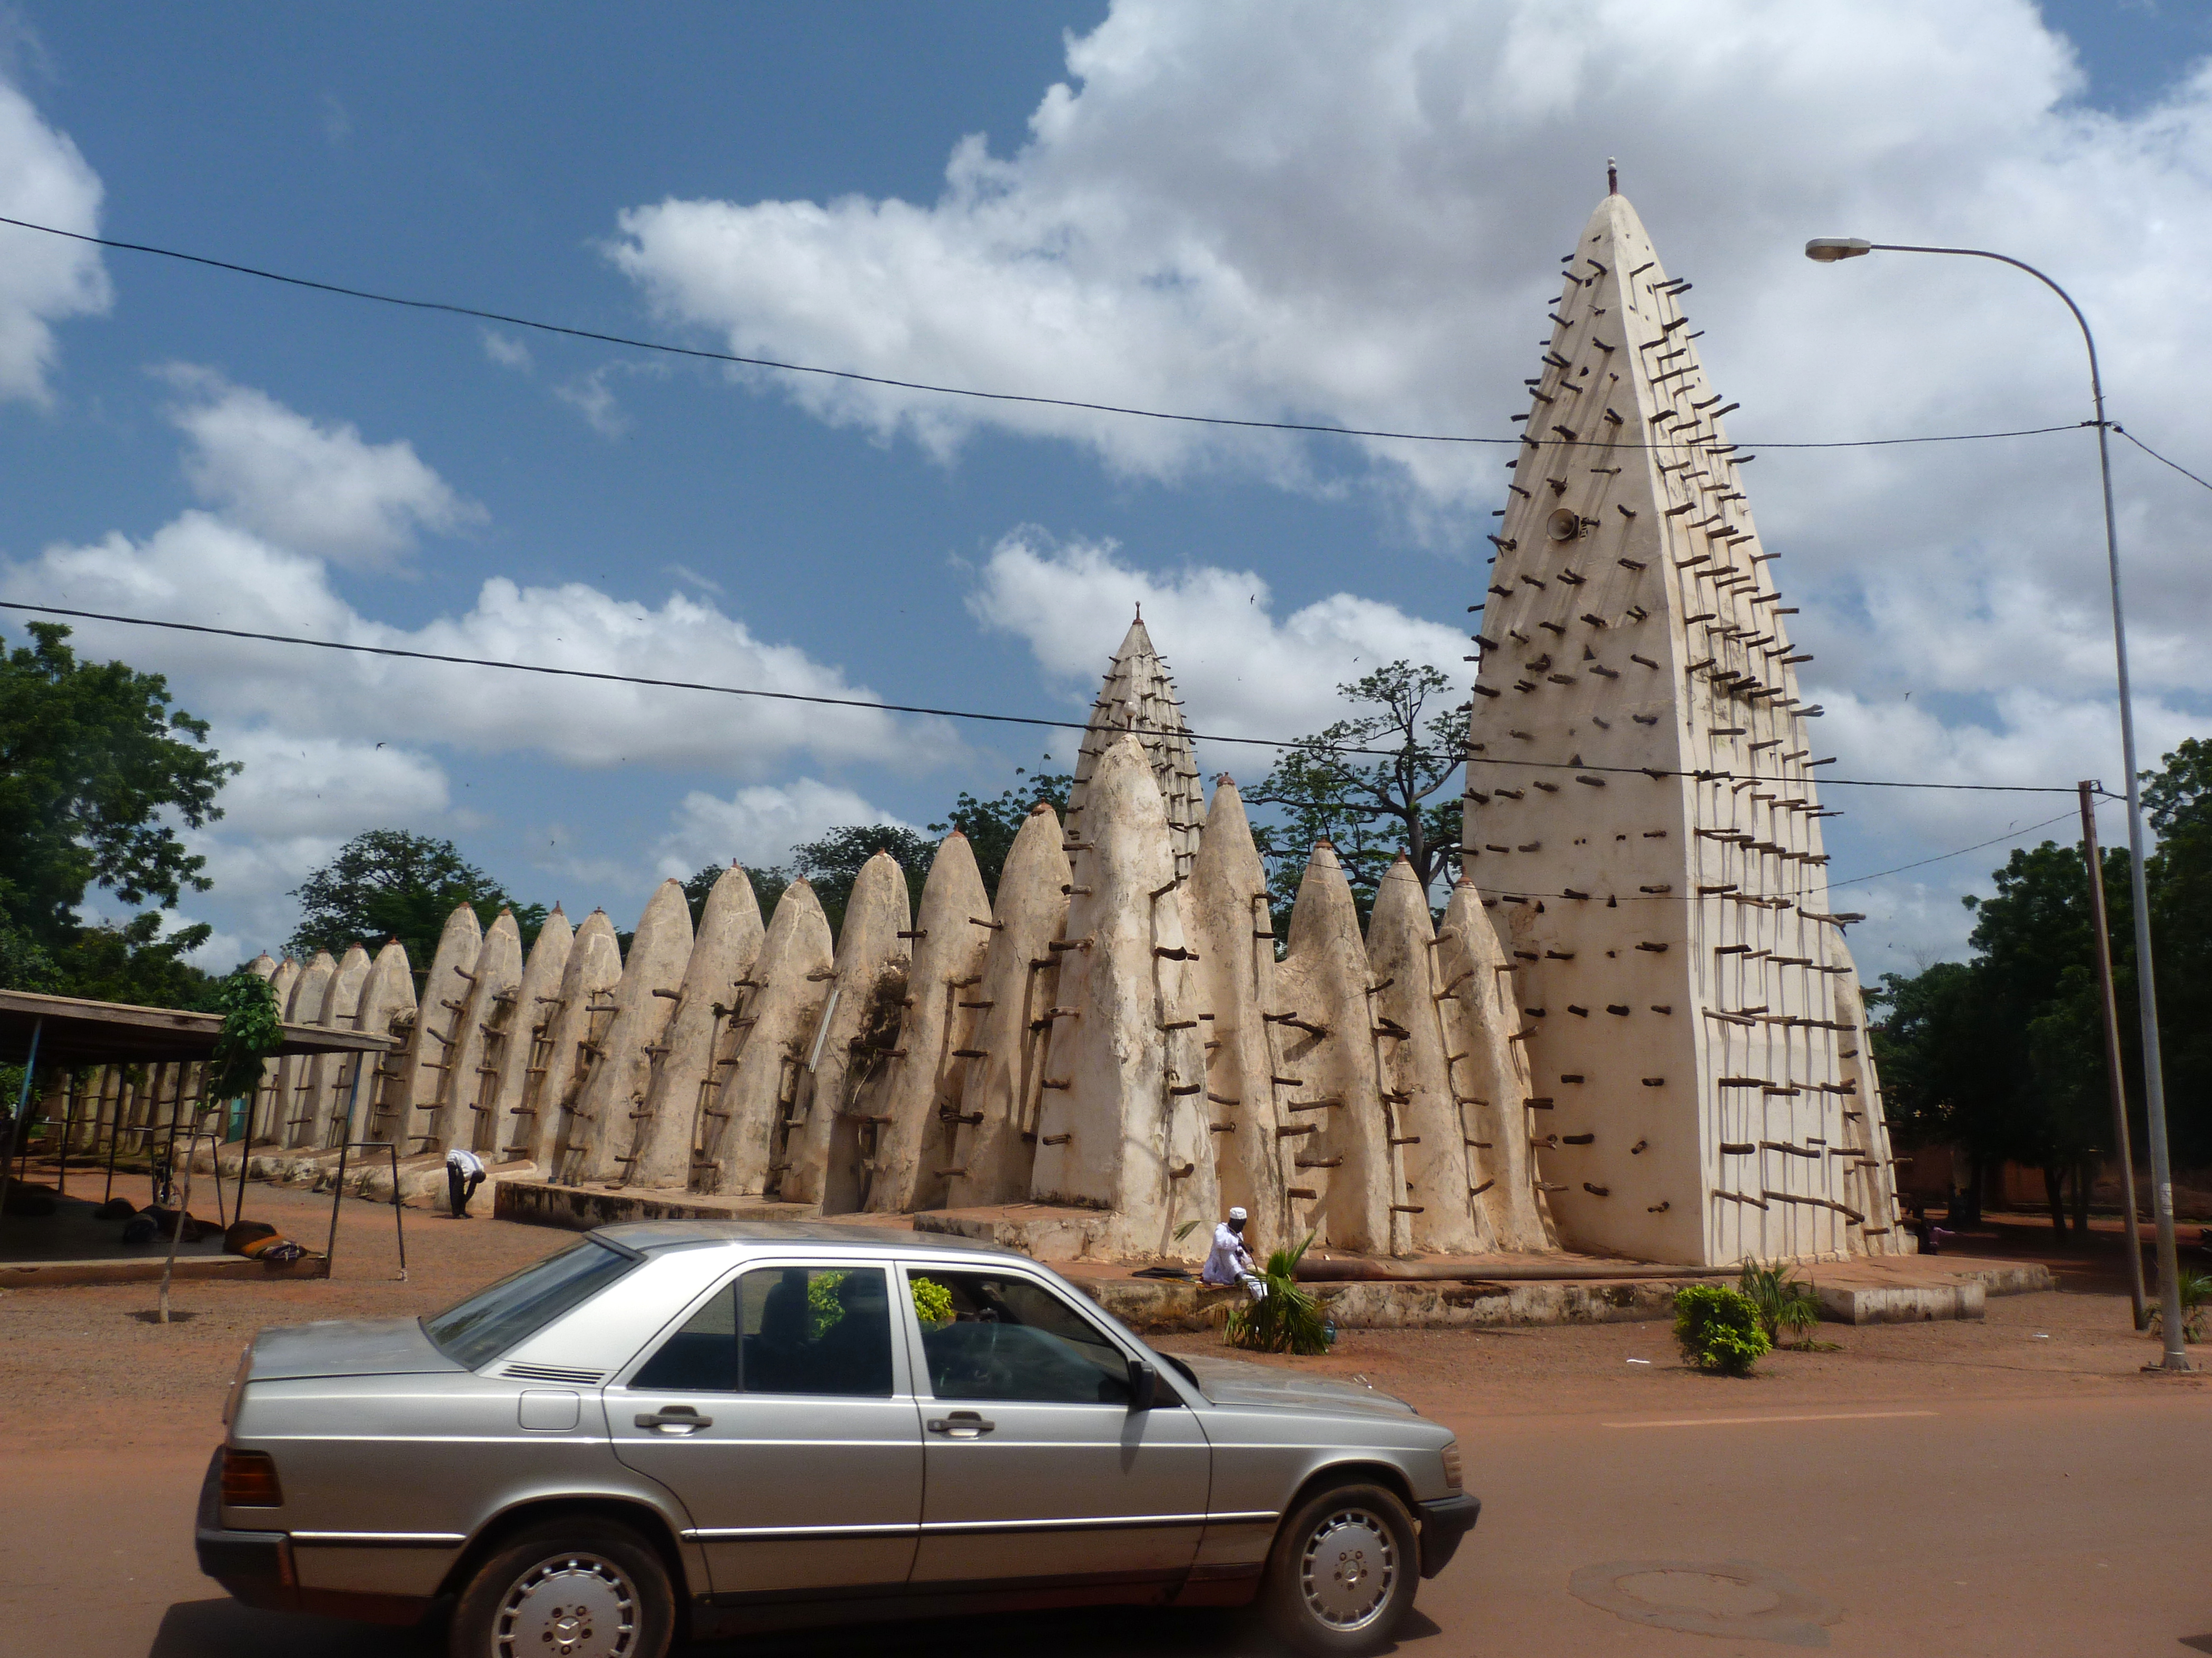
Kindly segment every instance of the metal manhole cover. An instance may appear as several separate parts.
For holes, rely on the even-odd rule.
[[[1842,1618],[1841,1608],[1804,1589],[1773,1569],[1743,1561],[1631,1560],[1594,1564],[1577,1570],[1570,1579],[1570,1592],[1584,1601],[1629,1621],[1680,1631],[1821,1648],[1829,1644],[1826,1627]]]

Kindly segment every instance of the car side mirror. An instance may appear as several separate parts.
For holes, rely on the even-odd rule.
[[[1133,1412],[1148,1411],[1154,1406],[1159,1377],[1156,1367],[1148,1362],[1133,1358],[1128,1361],[1129,1408]]]

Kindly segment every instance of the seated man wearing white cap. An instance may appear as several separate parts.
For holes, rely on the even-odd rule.
[[[1211,1250],[1200,1274],[1202,1282],[1218,1285],[1240,1284],[1255,1298],[1263,1298],[1267,1291],[1243,1237],[1248,1214],[1242,1206],[1231,1207],[1226,1220],[1217,1224]]]

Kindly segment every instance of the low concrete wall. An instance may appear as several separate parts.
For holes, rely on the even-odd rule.
[[[0,1290],[160,1283],[164,1266],[163,1259],[130,1259],[8,1263],[0,1261]],[[218,1279],[295,1279],[327,1278],[330,1263],[316,1254],[283,1263],[264,1262],[241,1255],[179,1256],[174,1264],[173,1282]]]
[[[503,1180],[495,1186],[493,1213],[496,1218],[582,1230],[623,1223],[661,1219],[717,1220],[792,1220],[820,1218],[812,1205],[735,1202],[711,1198],[579,1187],[527,1180]]]
[[[1675,1284],[1664,1280],[1604,1283],[1492,1283],[1474,1281],[1321,1284],[1304,1286],[1340,1328],[1458,1328],[1491,1326],[1589,1324],[1669,1319]],[[1198,1332],[1217,1327],[1227,1311],[1243,1297],[1241,1290],[1207,1286],[1187,1281],[1070,1277],[1073,1283],[1133,1329],[1147,1333]]]

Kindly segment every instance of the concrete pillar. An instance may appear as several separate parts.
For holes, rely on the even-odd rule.
[[[530,946],[499,1050],[495,1060],[485,1126],[494,1162],[530,1161],[532,1141],[530,1117],[524,1113],[532,1066],[538,1063],[538,1048],[557,1005],[574,933],[561,907],[556,902]]]
[[[905,879],[896,862],[880,851],[865,863],[848,902],[835,959],[835,974],[817,1053],[801,1085],[792,1115],[800,1124],[788,1131],[778,1193],[786,1201],[820,1204],[825,1215],[857,1210],[863,1196],[860,1124],[848,1114],[858,1096],[895,1048],[908,981],[910,909]]]
[[[612,1016],[598,1043],[602,1050],[584,1084],[574,1112],[562,1178],[572,1184],[596,1181],[617,1185],[631,1160],[629,1148],[635,1114],[648,1097],[694,939],[687,902],[678,882],[665,880],[649,901],[636,928],[615,996]]]
[[[1068,938],[1057,943],[1063,962],[1047,1064],[1032,1183],[1035,1201],[1107,1210],[1115,1217],[1102,1239],[1115,1255],[1203,1256],[1219,1203],[1204,1098],[1206,1066],[1194,1003],[1194,972],[1176,890],[1177,863],[1164,803],[1142,741],[1133,732],[1115,738],[1097,758],[1084,817],[1085,841],[1073,860]]]
[[[860,1101],[863,1179],[861,1206],[874,1212],[905,1212],[944,1207],[951,1180],[962,1084],[981,1052],[973,1035],[984,1009],[962,1005],[977,1001],[992,920],[990,903],[967,837],[957,829],[942,841],[931,862],[915,928],[907,988],[896,1048]]]
[[[781,893],[755,963],[738,982],[735,1015],[724,1025],[715,1052],[700,1127],[700,1150],[690,1173],[694,1191],[750,1195],[765,1193],[775,1175],[802,1076],[834,974],[834,954],[828,922],[808,883],[799,879]]]
[[[983,1056],[967,1060],[951,1165],[961,1170],[948,1180],[945,1205],[957,1208],[1024,1201],[1030,1188],[1042,1067],[1049,1041],[1048,1012],[1057,1001],[1060,954],[1048,949],[1065,931],[1072,875],[1058,818],[1050,805],[1039,802],[1018,830],[1002,869],[994,909],[981,914],[993,925],[970,928],[988,937],[979,985],[969,997],[977,1017],[968,1041]]]
[[[696,1145],[701,1112],[710,1082],[718,1041],[726,1020],[735,1015],[740,1000],[739,982],[752,972],[763,943],[763,926],[747,872],[732,861],[718,879],[705,903],[665,1036],[664,1053],[638,1121],[628,1183],[652,1188],[686,1189]]]
[[[1454,1101],[1468,1151],[1471,1193],[1494,1248],[1542,1253],[1558,1248],[1529,1145],[1532,1113],[1522,1102],[1534,1093],[1522,1042],[1514,1039],[1522,1024],[1512,969],[1474,883],[1462,878],[1455,884],[1437,940],[1438,989]]]
[[[483,934],[474,909],[465,903],[456,906],[444,925],[419,996],[418,1008],[398,1088],[402,1106],[390,1131],[404,1157],[434,1143],[435,1115],[451,1066],[453,1044],[460,1039],[459,1011]]]
[[[452,1041],[444,1049],[447,1066],[423,1150],[441,1152],[458,1147],[481,1153],[491,1151],[495,1125],[489,1118],[497,1068],[493,1061],[505,1041],[523,966],[519,926],[510,909],[503,907],[481,939],[473,963],[461,974],[461,992],[443,1004],[451,1017]]]
[[[1287,1120],[1279,1109],[1267,1011],[1276,1005],[1274,939],[1266,879],[1237,786],[1225,774],[1218,777],[1187,891],[1192,906],[1193,937],[1200,951],[1197,975],[1211,1018],[1200,1025],[1208,1042],[1206,1110],[1222,1205],[1245,1207],[1256,1253],[1295,1242],[1287,1187],[1302,1182],[1286,1176],[1297,1145],[1276,1133]]]
[[[1494,1243],[1471,1197],[1468,1148],[1450,1081],[1449,1055],[1440,1006],[1439,948],[1425,893],[1402,853],[1379,882],[1367,932],[1367,958],[1376,986],[1370,1004],[1389,1133],[1389,1155],[1402,1238],[1413,1251],[1455,1254],[1486,1251]]]
[[[1369,968],[1354,901],[1332,846],[1316,841],[1294,902],[1286,955],[1278,965],[1275,981],[1279,1006],[1271,1024],[1279,1109],[1293,1150],[1290,1175],[1296,1231],[1314,1233],[1322,1244],[1358,1253],[1386,1254],[1395,1250],[1388,1129],[1371,1030]]]
[[[534,1035],[523,1097],[516,1111],[518,1145],[527,1145],[526,1157],[542,1170],[556,1171],[566,1163],[574,1110],[599,1039],[611,1018],[623,966],[618,939],[605,911],[595,908],[574,931],[555,1001],[539,1005],[544,1028]]]

